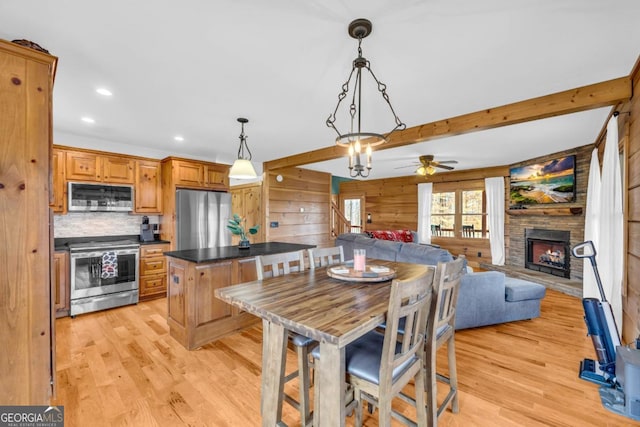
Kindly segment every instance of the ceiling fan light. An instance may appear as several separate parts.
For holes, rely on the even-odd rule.
[[[426,168],[424,166],[420,166],[416,171],[416,174],[423,176],[425,176],[427,172],[426,173]]]
[[[426,174],[431,175],[432,175],[436,172],[436,168],[431,165],[430,165],[425,168],[425,170]]]

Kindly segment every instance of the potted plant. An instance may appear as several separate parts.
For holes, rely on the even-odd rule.
[[[252,235],[258,232],[260,226],[256,225],[252,227],[247,230],[245,229],[246,223],[246,218],[242,218],[237,214],[233,214],[232,218],[228,220],[227,228],[230,230],[232,234],[240,236],[239,247],[241,249],[250,248],[250,243],[248,239],[248,235]]]

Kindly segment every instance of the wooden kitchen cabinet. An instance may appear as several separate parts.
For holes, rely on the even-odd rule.
[[[167,285],[166,280],[167,275],[166,260],[164,252],[169,250],[169,243],[155,244],[142,245],[140,249],[139,299],[142,301],[166,296]]]
[[[55,329],[52,288],[52,263],[50,207],[52,144],[52,94],[57,58],[43,52],[0,39],[0,221],[2,225],[0,251],[1,268],[0,281],[0,342],[2,346],[0,361],[0,401],[2,405],[50,405],[55,381]]]
[[[65,185],[65,152],[54,148],[52,152],[52,183],[51,202],[50,206],[53,210],[54,213],[61,213],[63,214],[67,212],[67,205],[66,201],[67,193]]]
[[[83,151],[66,151],[66,180],[71,181],[86,181],[112,183],[133,184],[134,180],[135,161],[132,158],[123,156],[104,156],[96,153]]]
[[[126,157],[116,157],[109,156],[107,157],[102,157],[102,175],[103,173],[102,182],[113,183],[134,184],[135,161],[133,159]]]
[[[205,189],[215,189],[223,191],[227,191],[229,187],[229,178],[228,180],[229,165],[202,162],[179,159],[173,159],[169,158],[170,165],[172,169],[172,180],[175,186]]]
[[[56,317],[63,317],[69,315],[70,305],[70,291],[69,262],[69,251],[56,251],[53,256],[53,276],[54,308],[56,313]]]
[[[176,185],[183,186],[181,185],[200,187],[204,186],[204,165],[199,163],[178,160],[172,161],[172,167],[174,168],[173,179]]]
[[[215,297],[215,289],[257,279],[255,257],[196,263],[168,256],[169,281],[168,302],[168,323],[170,330],[170,335],[188,349],[192,350],[224,336],[257,324],[260,320],[252,315],[229,305]]]
[[[162,203],[163,214],[160,219],[161,223],[160,233],[161,239],[172,242],[172,249],[176,249],[176,190],[180,188],[229,192],[228,177],[230,165],[196,161],[188,159],[172,157],[167,157],[161,161],[162,189],[163,198]]]
[[[93,153],[83,152],[68,151],[65,153],[66,157],[66,179],[70,180],[87,181],[100,181],[101,179],[100,165],[98,155]]]
[[[229,165],[207,164],[204,167],[204,175],[205,181],[204,183],[207,188],[227,190],[229,187],[229,180],[228,176],[229,172]]]
[[[143,213],[162,214],[162,196],[161,173],[161,164],[159,161],[139,160],[136,161],[135,178],[135,213]]]

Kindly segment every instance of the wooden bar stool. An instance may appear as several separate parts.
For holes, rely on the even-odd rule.
[[[311,423],[311,416],[309,396],[310,382],[310,370],[309,353],[312,348],[316,346],[317,342],[303,335],[289,332],[288,337],[288,346],[295,350],[297,357],[298,370],[281,378],[281,382],[284,384],[296,378],[299,378],[299,396],[298,401],[283,391],[279,401],[285,401],[298,410],[301,418],[301,426],[305,426]],[[259,281],[264,278],[289,274],[298,271],[303,271],[305,267],[304,258],[304,251],[300,251],[260,256],[256,258],[257,277]],[[266,367],[266,353],[263,348],[262,364]],[[262,393],[269,392],[262,381]],[[267,332],[263,330],[263,338]]]
[[[427,417],[429,426],[437,426],[437,418],[451,402],[452,413],[459,413],[459,406],[455,349],[455,323],[456,307],[462,274],[464,269],[464,255],[454,261],[445,263],[439,263],[436,269],[434,284],[434,296],[432,300],[431,315],[427,324],[426,357],[426,392],[428,403]],[[449,377],[436,373],[436,352],[443,344],[447,344]],[[449,392],[439,407],[437,403],[437,380],[446,383],[449,387]]]

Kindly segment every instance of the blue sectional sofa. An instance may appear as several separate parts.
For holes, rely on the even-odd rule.
[[[505,276],[503,272],[488,271],[486,272],[468,273],[463,276],[459,293],[456,317],[456,329],[463,329],[540,317],[540,303],[547,290],[543,285]],[[367,258],[435,265],[439,262],[447,262],[454,259],[450,252],[435,246],[375,239],[371,238],[364,234],[348,233],[337,237],[335,245],[343,246],[346,261],[353,258],[353,249],[360,248],[366,249]]]

